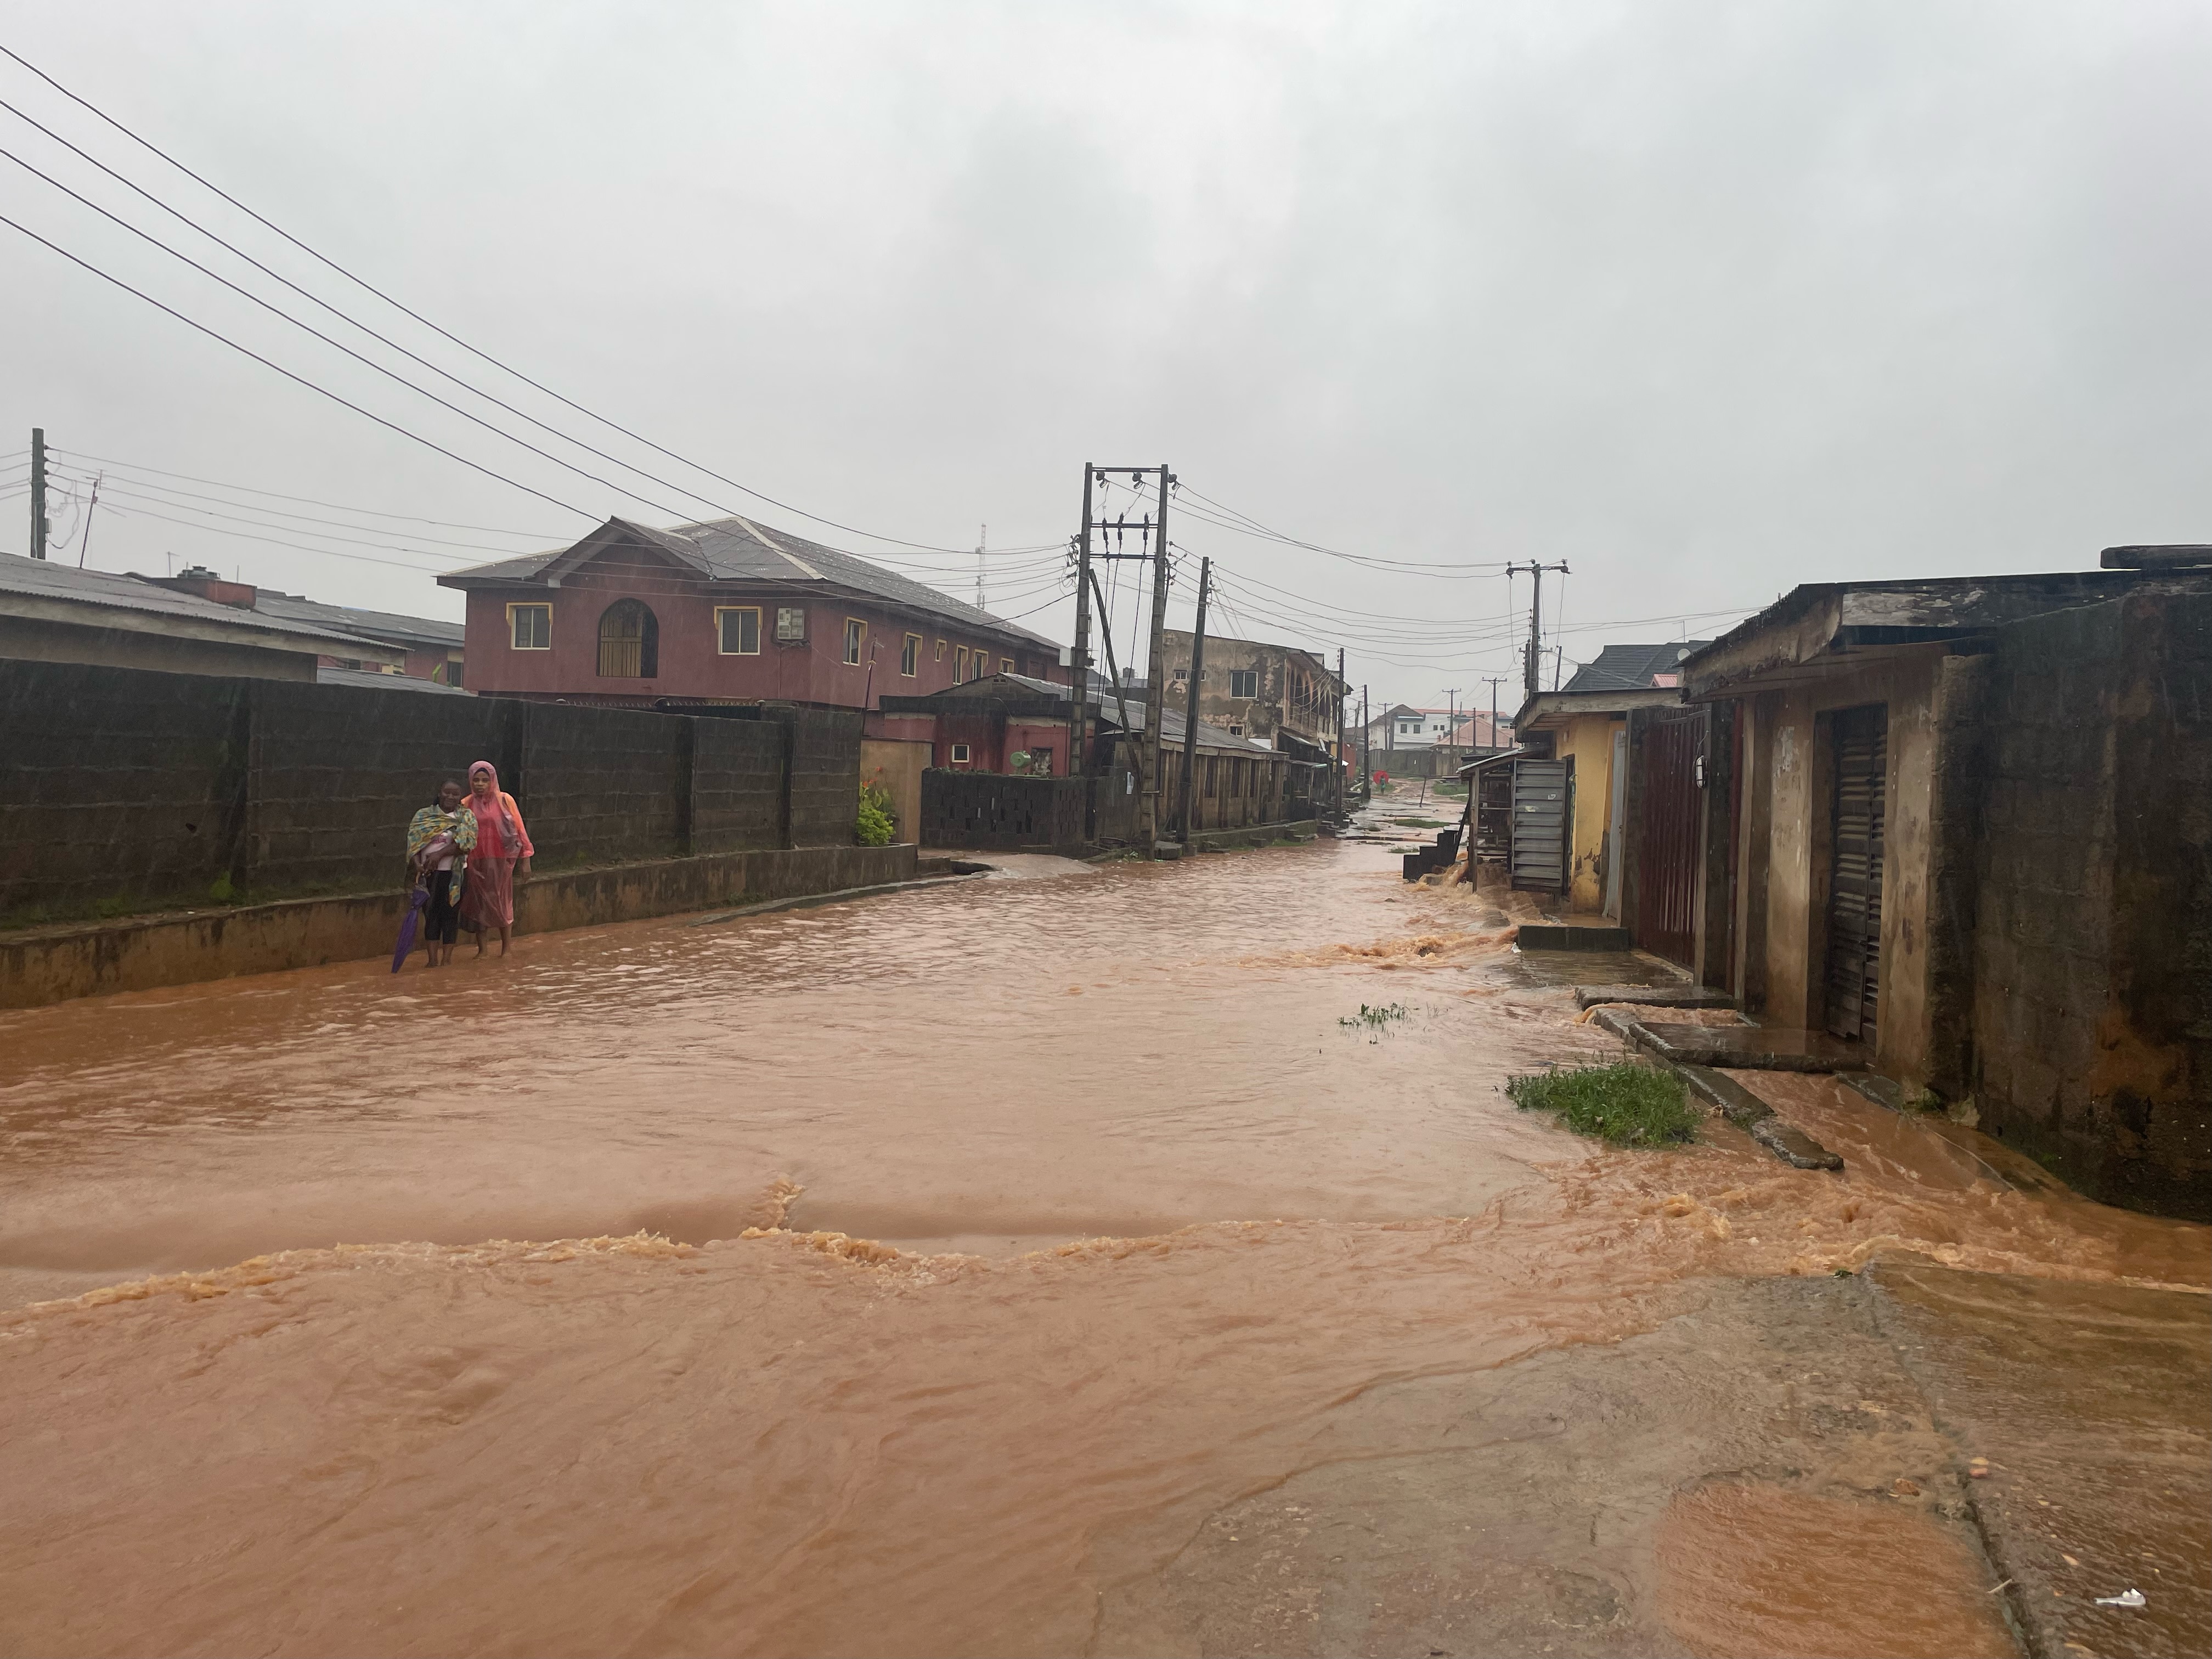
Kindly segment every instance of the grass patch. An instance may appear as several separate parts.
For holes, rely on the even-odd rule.
[[[1400,817],[1392,818],[1389,822],[1402,826],[1419,828],[1449,828],[1458,821],[1424,817]]]
[[[1386,1027],[1391,1021],[1404,1019],[1410,1012],[1404,1004],[1370,1006],[1363,1003],[1358,1015],[1340,1018],[1340,1025],[1347,1028],[1370,1027],[1378,1029]]]
[[[1682,1081],[1672,1073],[1628,1061],[1610,1065],[1555,1070],[1509,1079],[1505,1091],[1519,1109],[1547,1110],[1557,1114],[1568,1128],[1622,1146],[1650,1147],[1694,1140],[1701,1113],[1689,1103]]]

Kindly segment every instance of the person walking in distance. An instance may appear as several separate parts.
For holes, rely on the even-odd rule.
[[[511,942],[514,919],[514,896],[516,877],[527,878],[534,850],[514,797],[501,790],[495,767],[482,759],[470,766],[467,806],[476,818],[477,841],[468,857],[460,924],[476,934],[478,957],[484,953],[487,931],[497,930],[504,957]]]
[[[463,804],[466,792],[459,782],[449,779],[440,786],[434,803],[419,810],[410,823],[406,841],[410,872],[415,884],[428,890],[423,940],[428,968],[448,964],[457,939],[459,901],[465,893],[464,865],[477,838],[476,815]]]

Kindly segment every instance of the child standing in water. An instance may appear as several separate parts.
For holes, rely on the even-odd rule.
[[[459,782],[449,779],[440,786],[434,804],[420,809],[410,823],[407,843],[410,868],[416,884],[426,887],[430,896],[425,911],[423,939],[428,968],[448,964],[458,936],[459,903],[463,891],[465,860],[478,837],[476,817],[464,805],[465,792]]]

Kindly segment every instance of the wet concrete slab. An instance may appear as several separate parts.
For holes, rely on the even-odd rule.
[[[1576,987],[1575,1005],[1583,1009],[1602,1004],[1623,1004],[1665,1008],[1733,1009],[1737,1006],[1736,999],[1723,991],[1707,987],[1679,982],[1663,985],[1627,984],[1587,984]]]
[[[1839,1170],[1844,1166],[1843,1158],[1778,1115],[1772,1106],[1730,1078],[1701,1065],[1684,1064],[1674,1067],[1695,1095],[1709,1103],[1783,1161],[1797,1169]]]
[[[1718,1027],[1640,1022],[1644,1044],[1664,1058],[1679,1063],[1750,1070],[1775,1070],[1827,1073],[1861,1070],[1864,1063],[1863,1049],[1823,1033],[1795,1029],[1758,1026]]]
[[[1632,950],[1584,951],[1529,948],[1524,944],[1516,951],[1501,957],[1492,967],[1492,973],[1516,985],[1541,988],[1576,987],[1602,980],[1612,985],[1676,988],[1686,983],[1679,971],[1656,957]],[[1520,939],[1526,939],[1530,926],[1522,922]]]
[[[1716,1280],[1671,1320],[1621,1342],[1551,1351],[1496,1370],[1408,1379],[1372,1389],[1289,1480],[1204,1515],[1174,1559],[1105,1592],[1094,1652],[1176,1655],[1674,1655],[1719,1652],[2006,1655],[2014,1652],[1964,1501],[1962,1460],[1935,1424],[1917,1387],[1880,1334],[1871,1289],[1859,1279]],[[1764,1538],[1683,1527],[1685,1500],[1745,1500],[1766,1520]]]
[[[2212,1653],[2212,1302],[2200,1293],[1967,1273],[1899,1256],[1875,1263],[1867,1274],[1880,1292],[1881,1323],[1929,1403],[1936,1424],[1959,1443],[1968,1504],[2030,1651],[2039,1655],[2179,1656]],[[2141,1606],[2100,1605],[2135,1591]]]
[[[1586,953],[1628,951],[1633,943],[1627,930],[1616,926],[1580,926],[1551,923],[1523,923],[1520,933],[1522,948]]]

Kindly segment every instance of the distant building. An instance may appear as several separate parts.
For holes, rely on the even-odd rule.
[[[1462,718],[1454,737],[1452,746],[1462,750],[1497,750],[1511,747],[1515,740],[1513,728],[1509,720],[1485,713]]]
[[[485,694],[638,707],[772,702],[877,710],[884,696],[915,696],[1002,672],[1065,682],[1059,647],[1046,639],[878,565],[741,517],[659,530],[616,518],[570,546],[442,574],[439,582],[467,593],[467,661],[471,684]]]
[[[313,682],[324,659],[343,657],[374,669],[399,671],[404,653],[392,645],[329,624],[260,613],[252,607],[251,586],[221,584],[231,595],[215,598],[138,577],[74,568],[58,562],[0,554],[0,657],[205,674]]]
[[[1334,755],[1342,736],[1343,685],[1318,654],[1301,647],[1209,635],[1206,641],[1198,707],[1200,721],[1235,738],[1249,738],[1310,761]],[[1186,703],[1194,636],[1187,631],[1166,630],[1163,636],[1163,664],[1169,675],[1168,708],[1180,712]]]
[[[1561,893],[1570,911],[1620,918],[1629,810],[1629,717],[1633,710],[1680,707],[1679,672],[1683,660],[1708,642],[1607,646],[1559,690],[1539,693],[1526,701],[1510,729],[1528,752],[1512,763],[1514,828],[1511,873],[1516,887]],[[1690,951],[1689,939],[1671,935],[1646,941],[1646,946],[1680,960]]]
[[[311,626],[325,626],[357,639],[378,642],[404,653],[397,667],[354,653],[325,653],[319,664],[325,683],[343,683],[339,676],[349,673],[397,675],[457,689],[465,685],[463,623],[326,604],[252,584],[222,579],[213,570],[194,565],[172,576],[135,579],[262,615]]]

